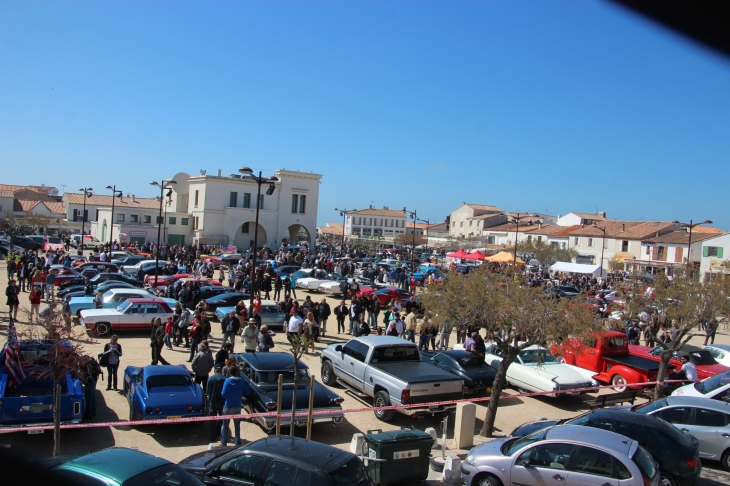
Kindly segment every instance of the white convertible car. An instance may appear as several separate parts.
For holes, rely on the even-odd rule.
[[[309,277],[298,278],[296,282],[296,287],[299,288],[311,291],[318,291],[321,284],[326,283],[332,281],[332,277],[324,270],[312,270]]]
[[[574,390],[598,386],[598,382],[592,378],[596,373],[567,364],[561,363],[546,349],[540,346],[534,345],[523,349],[516,359],[508,368],[506,377],[508,384],[522,392],[554,392],[544,396],[557,396],[564,395],[567,393],[553,393],[559,391]],[[486,343],[485,361],[494,368],[498,369],[502,360],[502,352],[495,343]],[[577,391],[566,394],[575,395],[586,392]]]

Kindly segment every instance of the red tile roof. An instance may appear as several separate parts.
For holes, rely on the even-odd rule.
[[[159,209],[160,202],[154,198],[140,198],[136,197],[133,201],[131,197],[115,198],[115,207],[131,209],[135,208],[146,209]],[[86,205],[112,207],[112,195],[100,195],[94,194],[86,199]],[[81,205],[84,203],[84,197],[82,193],[66,193],[64,197],[68,204]]]

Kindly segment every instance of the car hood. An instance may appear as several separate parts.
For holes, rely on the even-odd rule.
[[[70,301],[70,305],[89,304],[93,304],[94,302],[94,297],[73,297],[71,303]]]
[[[488,442],[483,443],[473,448],[469,453],[472,454],[476,457],[495,456],[504,457],[501,451],[501,447],[512,438],[506,437],[492,440]]]
[[[206,470],[217,458],[221,457],[237,447],[229,446],[227,447],[219,447],[212,450],[208,450],[199,452],[181,460],[178,465],[187,470],[194,470],[199,471]],[[242,444],[244,445],[250,441],[242,439]]]
[[[117,308],[104,308],[100,309],[85,309],[81,311],[82,318],[104,317],[115,316],[120,316],[121,314],[115,310]]]
[[[694,387],[694,383],[688,384],[680,387],[675,390],[671,393],[671,396],[688,396],[703,397],[707,397],[704,395]]]
[[[315,381],[314,400],[314,408],[335,409],[341,409],[341,406],[331,401],[336,396],[329,391],[324,386]],[[300,384],[297,388],[297,409],[308,409],[310,384]],[[282,410],[291,410],[293,387],[286,385],[282,391]],[[266,399],[277,403],[278,391],[275,385],[271,387],[263,389],[259,388],[260,392],[265,395]]]
[[[530,369],[532,373],[560,384],[570,384],[580,382],[591,381],[591,376],[596,373],[590,372],[586,372],[573,366],[560,363],[555,364],[545,364],[540,366],[536,365],[521,365],[526,369]]]

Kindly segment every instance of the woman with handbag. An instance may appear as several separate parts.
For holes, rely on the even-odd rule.
[[[106,390],[110,390],[113,386],[113,390],[118,390],[117,385],[118,381],[117,374],[122,354],[122,347],[118,342],[118,335],[112,335],[109,343],[105,344],[103,352],[99,360],[99,366],[106,367],[108,383]]]

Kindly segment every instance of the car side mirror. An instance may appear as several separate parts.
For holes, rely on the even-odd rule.
[[[521,461],[520,465],[527,468],[533,467],[530,462],[529,459],[524,459],[526,460]]]
[[[218,478],[220,475],[220,469],[216,468],[217,469],[213,469],[209,474],[210,477],[213,478]]]
[[[335,347],[335,351],[338,352],[342,352],[343,348],[342,345],[338,345]]]

